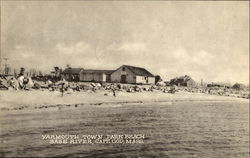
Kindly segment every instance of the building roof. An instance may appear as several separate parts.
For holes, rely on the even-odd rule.
[[[125,67],[132,71],[135,75],[139,76],[143,76],[154,77],[154,75],[152,74],[144,68],[138,67],[128,65],[124,65],[121,67]]]
[[[235,83],[232,87],[234,89],[245,89],[247,86],[243,84],[239,83]]]
[[[83,68],[67,68],[61,73],[64,74],[79,74],[82,69],[83,71]]]
[[[114,72],[114,70],[97,70],[89,69],[85,69],[80,72],[85,73],[99,73],[97,74],[103,73],[107,75],[108,75]]]

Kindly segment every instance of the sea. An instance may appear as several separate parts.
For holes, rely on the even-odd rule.
[[[71,105],[63,107],[57,107],[38,109],[27,109],[2,111],[0,117],[0,132],[1,145],[0,152],[2,157],[92,157],[113,158],[117,157],[122,158],[149,158],[153,157],[164,158],[249,158],[249,102],[208,100],[210,101],[174,101],[138,103],[122,103],[91,105]],[[72,142],[68,139],[76,139]]]

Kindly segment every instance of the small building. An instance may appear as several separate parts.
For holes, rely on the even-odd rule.
[[[80,81],[84,81],[99,82],[111,82],[111,73],[115,72],[113,71],[115,70],[93,70],[89,69],[85,70],[86,69],[82,70],[81,69],[80,76]]]
[[[155,84],[155,79],[154,75],[150,73],[150,72],[143,68],[132,66],[127,65],[123,65],[120,67],[111,74],[111,82],[124,83],[141,84]]]
[[[80,73],[82,69],[83,71],[83,68],[69,68],[71,67],[67,68],[62,72],[62,78],[63,78],[68,81],[73,81],[77,82],[80,81]]]
[[[185,75],[186,76],[177,77],[173,79],[170,80],[169,84],[172,85],[180,86],[189,87],[193,87],[197,86],[196,82],[189,76]]]
[[[247,86],[243,84],[239,83],[235,83],[232,87],[233,89],[238,90],[242,90],[247,89]]]

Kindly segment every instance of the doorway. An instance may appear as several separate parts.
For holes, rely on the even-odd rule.
[[[121,75],[121,83],[126,83],[127,82],[126,79],[126,75]]]

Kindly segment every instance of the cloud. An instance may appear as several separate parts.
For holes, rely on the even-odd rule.
[[[145,60],[141,60],[142,58],[146,59],[148,54],[148,49],[146,44],[141,42],[134,42],[132,43],[124,42],[122,43],[113,43],[107,46],[102,53],[106,55],[106,56],[102,57],[105,58],[108,62],[108,63],[114,67],[117,66],[115,67],[125,64],[139,66],[144,66],[144,64]]]
[[[236,54],[232,56],[226,55],[228,56],[221,56],[220,54],[216,55],[217,54],[207,51],[203,50],[189,51],[186,49],[181,48],[170,52],[166,52],[164,51],[156,55],[157,61],[153,60],[149,62],[148,67],[151,67],[153,72],[160,74],[166,81],[177,76],[189,75],[197,81],[199,82],[201,78],[202,79],[207,82],[218,81],[224,81],[233,83],[238,81],[239,82],[248,83],[249,75],[248,65],[249,61],[246,54],[242,53],[241,55]]]
[[[170,68],[176,69],[176,67],[180,70],[188,72],[201,71],[209,71],[209,67],[214,64],[215,60],[216,62],[216,57],[211,53],[209,53],[203,50],[192,52],[188,51],[184,49],[177,49],[177,50],[172,52],[169,60],[168,60],[173,67]]]
[[[244,2],[222,3],[193,3],[191,8],[183,4],[168,3],[162,2],[152,2],[152,5],[142,5],[136,2],[116,3],[112,3],[101,2],[97,5],[94,5],[90,2],[69,2],[69,5],[63,5],[65,2],[56,2],[48,6],[46,2],[35,2],[28,5],[24,2],[9,2],[5,1],[2,8],[1,21],[2,32],[1,37],[2,46],[1,49],[2,57],[10,57],[9,62],[16,67],[22,66],[41,69],[48,73],[55,66],[65,67],[67,63],[74,67],[78,67],[102,69],[114,69],[118,67],[122,64],[126,64],[144,67],[155,74],[159,74],[165,77],[170,78],[186,74],[198,80],[201,78],[208,80],[226,80],[242,82],[248,82],[249,78],[249,10],[248,3]]]
[[[18,70],[21,66],[28,69],[31,68],[35,68],[39,70],[44,70],[44,72],[48,72],[48,70],[52,70],[54,66],[65,68],[66,64],[69,64],[73,67],[81,67],[89,69],[115,69],[123,64],[127,64],[137,66],[144,67],[154,74],[157,75],[161,75],[163,79],[168,80],[177,76],[185,75],[189,75],[199,82],[202,78],[205,82],[218,81],[225,81],[233,83],[237,81],[239,82],[248,83],[249,75],[248,65],[249,63],[248,55],[242,52],[231,54],[231,56],[217,56],[213,53],[203,50],[193,51],[189,51],[186,49],[181,48],[170,52],[163,51],[158,53],[154,53],[149,49],[145,43],[136,42],[134,43],[114,43],[103,48],[98,48],[84,41],[79,41],[75,43],[67,44],[62,42],[55,45],[54,48],[50,54],[41,52],[31,49],[24,45],[17,45],[10,55],[8,56],[11,60],[9,61],[11,65],[18,65]]]
[[[71,44],[59,43],[55,46],[55,52],[53,53],[53,57],[58,59],[57,62],[59,66],[65,67],[66,64],[70,64],[73,67],[96,67],[96,64],[99,63],[94,61],[98,60],[98,56],[96,52],[96,49],[88,43],[83,41],[79,41]]]
[[[90,51],[91,51],[91,49],[90,45],[82,41],[80,41],[75,44],[67,45],[64,43],[59,43],[56,45],[56,49],[58,52],[59,53],[63,55],[81,55],[86,53]]]
[[[118,43],[114,43],[108,46],[107,47],[108,50],[118,51],[129,52],[143,52],[147,50],[146,44],[144,43],[124,43],[116,44]]]
[[[147,48],[145,44],[141,43],[119,43],[109,45],[104,48],[92,45],[84,41],[77,41],[79,42],[69,44],[62,42],[56,44],[53,49],[48,52],[44,52],[41,50],[32,49],[32,48],[25,45],[17,45],[11,52],[8,56],[11,60],[9,61],[12,66],[18,69],[21,67],[30,68],[35,68],[43,71],[48,72],[53,69],[54,66],[58,66],[64,68],[69,64],[73,67],[81,67],[89,69],[115,69],[119,66],[123,64],[127,64],[140,66],[140,61],[139,63],[138,57],[142,56]]]
[[[100,47],[97,45],[92,45],[88,43],[83,41],[80,41],[75,43],[71,44],[60,43],[56,44],[53,55],[52,56],[57,59],[56,62],[60,65],[65,65],[65,61],[73,67],[94,68],[101,69],[105,68],[110,69],[114,69],[123,64],[129,64],[133,65],[137,63],[138,61],[138,57],[142,56],[145,52],[147,49],[146,45],[143,43],[113,43],[105,47]]]
[[[11,49],[11,53],[9,53],[7,57],[9,58],[9,63],[13,70],[14,69],[19,69],[20,67],[31,68],[35,68],[39,69],[44,67],[44,63],[43,62],[45,57],[44,54],[43,54],[31,49],[24,45],[17,45],[12,51]]]

